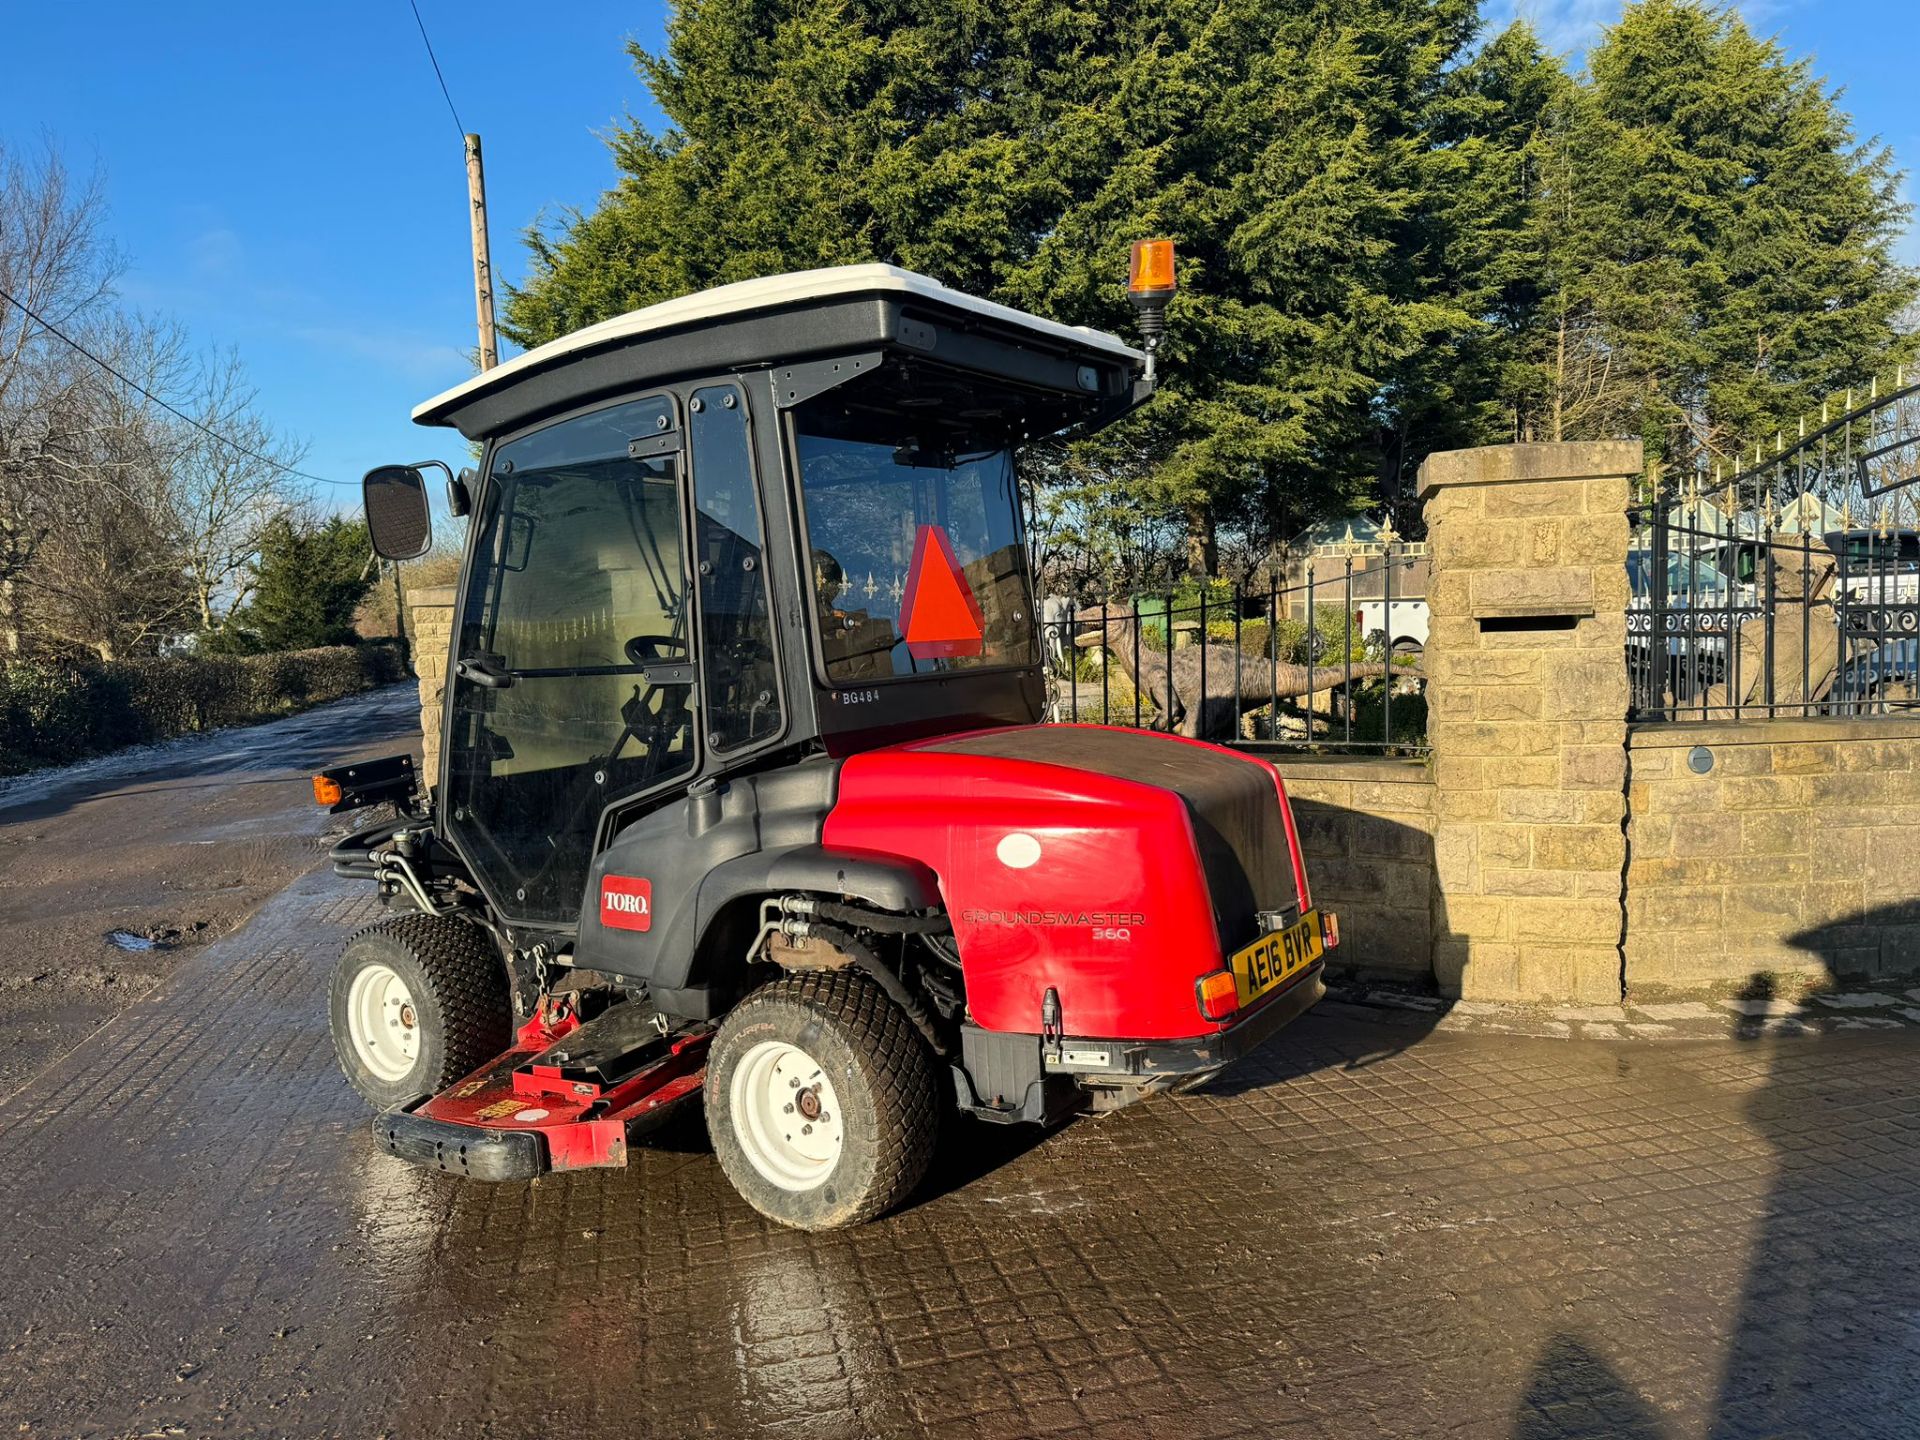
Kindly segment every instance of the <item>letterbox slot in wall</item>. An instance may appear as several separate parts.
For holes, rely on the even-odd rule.
[[[1513,615],[1482,616],[1478,618],[1478,627],[1482,634],[1505,633],[1534,633],[1573,630],[1581,617],[1571,614],[1519,614]]]

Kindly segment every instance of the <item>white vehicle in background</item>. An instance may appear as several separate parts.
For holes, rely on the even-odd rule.
[[[1429,605],[1424,598],[1396,599],[1390,602],[1380,599],[1355,601],[1355,626],[1369,642],[1379,641],[1382,649],[1397,654],[1415,654],[1423,652],[1428,640],[1430,625]]]
[[[1770,542],[1752,538],[1734,539],[1707,552],[1714,564],[1734,585],[1734,604],[1748,607],[1763,604],[1765,579],[1760,564],[1761,552],[1770,548],[1779,553],[1781,566],[1789,570],[1828,563],[1834,565],[1833,594],[1854,603],[1913,604],[1920,600],[1920,532],[1901,528],[1882,533],[1867,529],[1833,530],[1817,537],[1777,536]]]

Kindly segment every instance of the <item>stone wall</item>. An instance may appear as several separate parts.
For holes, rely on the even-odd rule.
[[[1419,474],[1431,553],[1430,633],[1425,662],[1435,784],[1434,975],[1442,993],[1470,999],[1615,1001],[1619,1000],[1627,677],[1624,663],[1629,486],[1643,467],[1638,442],[1497,446],[1432,455]]]
[[[422,775],[428,788],[438,785],[442,700],[452,644],[454,592],[451,586],[418,589],[409,595],[409,621],[413,662],[419,685],[423,747]]]
[[[1920,717],[1779,719],[1736,723],[1677,723],[1637,726],[1631,735],[1625,953],[1627,990],[1634,995],[1734,987],[1761,973],[1812,978],[1912,973],[1920,968]]]
[[[1423,762],[1393,759],[1319,756],[1268,750],[1285,779],[1307,860],[1309,881],[1315,903],[1340,915],[1344,942],[1331,961],[1336,970],[1358,977],[1424,982],[1432,975],[1431,901],[1433,868],[1432,834],[1434,789],[1429,768]]]

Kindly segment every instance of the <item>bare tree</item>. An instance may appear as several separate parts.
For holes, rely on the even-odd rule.
[[[280,466],[297,464],[302,454],[264,420],[237,356],[219,352],[196,364],[178,326],[118,310],[112,299],[120,258],[103,237],[104,205],[99,180],[77,181],[51,146],[30,158],[0,149],[0,492],[0,654],[19,654],[27,644],[112,657],[153,651],[185,631],[215,629],[244,598],[263,526],[291,503]]]
[[[108,376],[78,393],[62,453],[47,457],[48,485],[40,503],[53,522],[18,581],[24,615],[40,642],[59,650],[92,652],[104,661],[154,651],[167,639],[192,625],[191,593],[181,560],[181,534],[171,505],[172,477],[182,455],[184,426],[147,396],[179,391],[191,372],[184,336],[177,327],[136,316],[115,315],[83,332],[85,345],[132,384]]]
[[[266,524],[295,503],[286,483],[286,471],[242,452],[241,448],[290,468],[304,459],[304,448],[281,437],[257,410],[257,396],[236,353],[216,353],[200,366],[188,411],[204,426],[235,444],[228,444],[190,426],[178,425],[183,443],[171,469],[168,496],[180,562],[193,597],[198,628],[207,633],[218,628],[247,598],[253,582],[250,567]]]
[[[22,578],[58,522],[61,480],[72,476],[89,451],[90,397],[99,377],[28,311],[61,328],[85,329],[107,312],[120,260],[101,233],[105,205],[98,175],[81,182],[69,172],[50,144],[31,160],[0,146],[0,290],[13,299],[0,298],[0,651],[17,654],[22,647]]]

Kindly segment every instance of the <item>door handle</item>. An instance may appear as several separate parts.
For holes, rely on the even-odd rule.
[[[454,671],[458,678],[466,679],[487,688],[496,689],[510,688],[515,679],[513,672],[494,668],[490,658],[468,657],[458,660]]]

